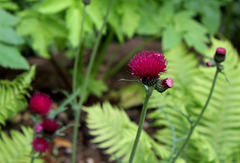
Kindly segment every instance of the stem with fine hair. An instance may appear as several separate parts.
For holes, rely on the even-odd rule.
[[[96,53],[101,39],[103,30],[107,21],[108,16],[112,5],[113,0],[111,0],[108,7],[107,12],[104,19],[103,24],[101,28],[97,37],[97,39],[93,49],[89,65],[88,64],[87,72],[83,86],[83,88],[81,90],[81,98],[78,104],[77,103],[77,108],[75,108],[76,113],[75,118],[74,130],[73,137],[73,150],[72,159],[72,163],[75,163],[76,161],[76,154],[77,140],[78,130],[79,122],[80,118],[81,108],[83,104],[86,92],[87,86],[88,86],[88,82],[90,75],[90,73],[92,69],[93,63],[95,59]]]
[[[206,102],[201,112],[196,121],[192,124],[189,132],[187,136],[187,137],[177,153],[175,157],[171,160],[169,161],[172,163],[174,163],[179,156],[182,152],[186,146],[188,142],[189,141],[192,134],[194,130],[200,121],[207,107],[212,96],[212,95],[216,82],[219,71],[220,73],[221,71],[219,67],[221,65],[217,65],[217,70],[216,70],[214,78],[210,92]]]
[[[132,163],[134,158],[134,157],[138,144],[141,134],[143,127],[143,126],[145,119],[146,116],[148,103],[153,91],[151,87],[149,87],[145,86],[146,90],[146,95],[145,100],[143,104],[142,110],[140,118],[139,126],[138,128],[136,137],[134,143],[131,153],[129,161],[129,163]]]

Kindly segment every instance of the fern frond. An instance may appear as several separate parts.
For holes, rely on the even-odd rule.
[[[206,114],[202,120],[201,119],[200,125],[197,129],[200,134],[202,135],[209,141],[216,152],[220,162],[225,162],[226,159],[232,156],[234,152],[240,145],[240,125],[239,121],[240,117],[240,75],[239,77],[240,71],[239,58],[237,52],[233,47],[230,42],[226,41],[220,41],[212,39],[213,46],[210,48],[208,53],[212,53],[218,47],[222,47],[226,48],[227,52],[226,60],[223,64],[224,66],[224,70],[231,85],[225,79],[224,75],[220,74],[218,78],[212,98],[206,112]],[[197,77],[196,84],[193,90],[195,96],[203,106],[206,99],[208,95],[211,85],[213,75],[215,70],[201,67],[201,71],[203,72],[203,75]]]
[[[162,95],[160,94],[156,91],[154,91],[149,103],[150,107],[156,107],[168,105],[171,106],[176,107],[176,102],[178,106],[182,104],[179,100],[175,100],[177,97],[177,99],[182,98],[182,100],[188,100],[190,106],[191,105],[192,105],[190,101],[192,95],[191,94],[191,88],[194,84],[195,78],[194,80],[194,75],[201,73],[197,68],[198,61],[195,54],[191,53],[189,53],[187,48],[182,44],[172,49],[164,54],[166,56],[168,63],[167,73],[165,73],[161,75],[161,79],[168,78],[166,77],[171,77],[174,81],[174,85],[173,89],[169,89],[167,92]]]
[[[29,163],[31,160],[31,156],[30,156],[32,148],[31,141],[32,143],[33,137],[33,130],[29,127],[22,127],[23,134],[20,132],[15,130],[11,130],[10,132],[11,138],[6,134],[3,132],[1,132],[0,145],[0,162],[3,163]],[[39,159],[35,159],[34,162],[39,163],[43,162],[43,160]]]
[[[236,51],[228,41],[220,41],[212,39],[213,46],[205,53],[212,57],[214,54],[217,47],[222,47],[226,48],[227,52],[226,60],[223,64],[225,68],[224,71],[231,84],[231,85],[227,82],[224,75],[220,74],[219,75],[211,100],[205,113],[199,124],[193,134],[189,143],[182,156],[187,162],[202,162],[206,163],[211,162],[225,162],[228,160],[234,160],[234,154],[240,145],[240,123],[238,122],[240,118],[240,78],[239,73],[240,75],[239,59]],[[214,74],[216,68],[201,67],[197,71],[197,65],[190,67],[186,61],[181,66],[186,68],[175,68],[175,73],[172,78],[173,78],[176,86],[172,88],[171,93],[164,96],[160,95],[156,95],[152,100],[153,106],[174,106],[183,112],[187,115],[191,115],[191,119],[194,120],[200,113],[202,108],[206,101],[211,87]],[[166,127],[163,129],[158,131],[155,137],[159,142],[165,144],[170,148],[172,144],[171,130],[169,125],[159,110],[156,110],[148,116],[157,120],[152,124],[159,126],[160,125]],[[189,125],[183,116],[171,109],[164,109],[174,125],[178,139],[184,139],[184,138],[189,130]],[[180,61],[170,59],[174,56],[168,55],[169,63],[178,65]],[[183,58],[178,58],[181,60],[186,60],[184,56]],[[181,81],[177,80],[180,79],[179,75],[182,76]],[[187,79],[192,82],[187,83]],[[182,143],[180,140],[178,146]],[[194,70],[194,74],[190,72]],[[169,69],[169,73],[171,73],[170,68]]]
[[[12,118],[18,112],[23,110],[27,106],[27,102],[25,96],[25,95],[29,96],[27,89],[31,88],[30,84],[33,79],[35,75],[35,71],[36,67],[32,66],[30,70],[16,77],[13,81],[1,80],[0,81],[0,124],[5,124],[5,120]]]
[[[102,105],[102,107],[98,104],[91,107],[85,107],[84,109],[87,113],[87,125],[90,130],[90,135],[96,136],[92,142],[97,143],[99,148],[105,149],[105,153],[112,155],[111,160],[119,158],[123,159],[123,162],[127,162],[130,156],[131,150],[133,145],[137,130],[137,125],[130,121],[127,115],[124,111],[112,106],[107,102]],[[135,163],[144,163],[149,162],[153,163],[158,162],[157,155],[163,158],[167,158],[170,153],[165,149],[163,145],[160,145],[153,140],[145,131],[143,131],[140,140],[136,154],[134,160]]]

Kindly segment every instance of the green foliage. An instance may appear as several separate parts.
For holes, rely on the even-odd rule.
[[[23,43],[23,39],[14,31],[13,26],[14,26],[19,22],[19,18],[18,18],[13,15],[12,15],[4,10],[0,10],[0,65],[4,67],[16,69],[28,69],[29,67],[28,63],[24,57],[22,57],[19,51],[16,46],[21,44]]]
[[[162,37],[163,45],[163,50],[168,50],[179,44],[183,41],[185,41],[189,47],[192,47],[200,53],[204,53],[207,48],[206,44],[210,42],[206,34],[214,35],[218,30],[220,24],[221,12],[220,7],[227,4],[229,1],[221,0],[212,0],[208,2],[201,0],[194,0],[196,1],[186,0],[152,1],[140,0],[142,1],[134,0],[130,1],[126,0],[115,0],[112,7],[107,24],[108,24],[107,29],[113,31],[121,43],[124,41],[124,37],[131,38],[135,35],[149,35]],[[80,37],[79,39],[83,9],[83,5],[82,1],[70,0],[46,0],[37,2],[26,10],[19,13],[22,18],[18,31],[21,35],[30,37],[30,43],[40,56],[49,57],[48,50],[50,45],[56,44],[56,39],[68,40],[70,43],[70,48],[74,48],[78,46]],[[95,31],[100,29],[109,1],[105,0],[100,1],[94,0],[87,7],[87,12],[84,27],[84,35],[87,40],[94,40]],[[69,44],[63,43],[60,47],[67,46],[69,49]],[[195,18],[199,18],[199,21]]]
[[[33,137],[33,130],[29,127],[22,127],[23,134],[20,132],[15,130],[11,130],[10,133],[11,139],[6,133],[2,132],[1,131],[0,142],[0,162],[3,163],[29,163],[31,160],[31,156],[30,156],[32,148],[31,141],[32,143]],[[34,162],[39,163],[43,162],[44,161],[38,158],[34,160]]]
[[[189,143],[182,156],[186,162],[228,162],[228,160],[236,160],[235,153],[239,150],[240,142],[239,136],[240,132],[238,121],[240,117],[239,109],[240,103],[239,101],[240,79],[238,75],[240,72],[238,55],[236,51],[228,41],[220,41],[212,39],[213,46],[205,53],[212,58],[217,47],[223,47],[227,49],[227,56],[226,60],[223,64],[225,68],[224,71],[231,84],[227,82],[223,74],[219,75],[211,101],[202,119],[193,134]],[[173,77],[175,84],[172,90],[169,90],[169,94],[161,95],[154,94],[150,102],[151,106],[159,107],[165,111],[175,128],[176,134],[179,140],[184,139],[188,131],[189,124],[186,118],[171,108],[171,107],[175,107],[187,115],[191,115],[192,120],[196,119],[205,103],[209,93],[213,78],[215,68],[202,67],[196,68],[197,60],[191,55],[186,55],[186,50],[178,48],[166,54],[169,62],[169,76]],[[165,128],[158,131],[154,136],[159,142],[167,145],[171,150],[172,142],[172,136],[170,126],[168,122],[161,113],[161,112],[158,108],[148,116],[156,119],[153,125],[158,126],[165,126]],[[173,55],[174,51],[185,55],[180,59],[177,55]],[[178,141],[177,148],[182,142]],[[170,67],[171,64],[174,67]],[[169,108],[163,107],[168,106]]]
[[[26,108],[27,104],[27,99],[26,101],[25,95],[29,95],[27,89],[31,87],[30,84],[33,79],[35,75],[35,66],[32,66],[30,70],[16,77],[13,81],[1,80],[0,81],[0,92],[1,96],[0,97],[0,122],[1,124],[5,124],[5,120],[9,119],[16,115],[19,112]]]
[[[0,0],[0,9],[15,10],[19,9],[18,8],[18,6],[10,0]]]
[[[124,111],[112,106],[108,103],[104,103],[102,107],[98,104],[91,107],[85,107],[84,109],[87,113],[87,125],[90,130],[90,134],[97,137],[91,141],[97,143],[99,148],[105,149],[105,154],[111,154],[111,160],[116,160],[119,158],[123,158],[123,162],[127,162],[130,156],[131,149],[133,145],[137,130],[137,125],[131,122],[127,115]],[[166,158],[169,154],[169,152],[165,150],[164,146],[158,144],[144,131],[143,131],[140,139],[137,151],[135,157],[134,162],[139,163],[151,162],[152,163],[158,162],[156,155],[160,156],[162,158]]]
[[[48,50],[50,44],[58,38],[60,38],[64,39],[66,36],[67,31],[64,25],[64,24],[59,17],[52,15],[54,16],[48,16],[40,14],[37,12],[33,10],[28,10],[24,11],[19,14],[22,19],[17,29],[18,33],[23,36],[31,36],[31,38],[27,40],[30,42],[28,43],[32,45],[33,49],[37,51],[38,55],[44,57],[49,58],[50,56]]]

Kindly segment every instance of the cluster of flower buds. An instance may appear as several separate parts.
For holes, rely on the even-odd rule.
[[[136,54],[130,61],[128,65],[131,69],[131,74],[134,76],[139,76],[139,81],[148,86],[156,90],[161,93],[163,92],[167,89],[173,87],[173,79],[171,78],[167,78],[163,80],[158,79],[162,73],[166,72],[166,61],[165,56],[158,52],[152,51],[143,51],[143,52]]]
[[[216,49],[216,52],[214,56],[214,59],[209,60],[211,61],[206,62],[206,66],[209,67],[214,67],[218,64],[219,64],[225,60],[226,50],[225,48],[220,47]]]
[[[38,123],[36,126],[35,130],[36,136],[33,140],[32,144],[34,150],[39,152],[42,153],[49,149],[49,141],[52,139],[56,132],[60,127],[60,125],[55,121],[57,120],[53,120],[46,118],[48,119],[44,119],[42,123]],[[31,112],[32,112],[38,115],[47,115],[51,108],[52,102],[51,98],[46,94],[38,92],[33,95],[30,100],[29,105]]]

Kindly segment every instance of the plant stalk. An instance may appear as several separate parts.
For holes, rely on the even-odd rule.
[[[189,141],[192,134],[194,130],[200,121],[209,103],[212,96],[213,91],[215,86],[218,74],[221,70],[219,68],[219,64],[217,67],[217,70],[216,70],[214,78],[210,92],[206,102],[201,112],[196,121],[192,124],[189,132],[187,136],[187,137],[179,150],[176,155],[172,160],[169,161],[172,163],[174,163],[179,156],[182,152],[186,146],[188,142]]]
[[[84,82],[81,94],[81,97],[80,102],[79,102],[75,111],[76,111],[75,122],[74,126],[73,141],[73,150],[72,159],[72,163],[75,163],[76,161],[76,154],[77,140],[78,130],[79,122],[80,118],[81,108],[83,104],[86,92],[89,79],[91,70],[92,70],[94,60],[95,60],[96,53],[101,39],[103,30],[107,21],[108,16],[112,5],[113,0],[111,0],[108,7],[107,12],[105,16],[103,24],[101,28],[97,37],[97,39],[93,49],[89,65],[88,65],[86,77]]]
[[[81,42],[83,34],[84,22],[85,22],[86,12],[86,6],[87,6],[84,2],[84,6],[82,19],[81,26],[80,35],[79,39],[80,38],[79,44],[76,50],[76,55],[74,63],[73,78],[73,84],[72,88],[73,90],[72,89],[73,93],[77,88],[77,77],[78,73],[79,61],[80,56]]]
[[[146,116],[148,103],[150,98],[152,94],[152,88],[145,86],[146,88],[146,95],[145,100],[143,104],[142,110],[140,118],[139,126],[138,128],[136,137],[134,143],[130,157],[129,162],[130,163],[132,163],[134,158],[134,157],[138,144],[141,134],[143,127],[143,126],[145,119]]]

